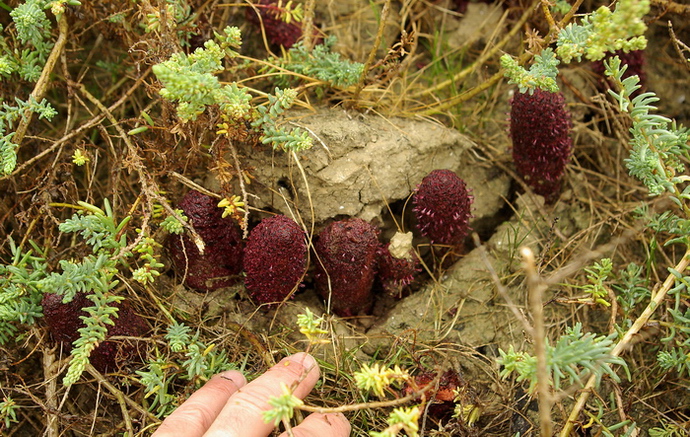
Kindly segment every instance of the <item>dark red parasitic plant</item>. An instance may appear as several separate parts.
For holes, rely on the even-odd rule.
[[[377,268],[377,250],[379,246],[378,236],[379,232],[376,227],[359,218],[353,218],[330,223],[320,232],[315,247],[317,256],[316,263],[316,272],[314,278],[316,289],[326,301],[330,302],[331,310],[338,315],[346,317],[357,315],[370,309],[372,302],[372,290]]]
[[[57,343],[72,344],[79,336],[78,329],[85,326],[80,316],[88,317],[88,313],[82,309],[94,305],[83,293],[77,293],[70,303],[62,303],[63,296],[52,293],[45,293],[42,300],[44,320],[47,325],[52,340]],[[115,371],[128,361],[136,361],[139,354],[140,343],[128,344],[118,341],[110,341],[106,340],[93,350],[89,359],[90,363],[100,372]],[[117,317],[113,317],[114,325],[109,325],[106,338],[117,336],[128,336],[139,337],[143,336],[149,331],[149,327],[143,318],[136,313],[127,302],[123,301],[113,305],[118,308]]]
[[[394,297],[403,297],[405,289],[414,281],[415,275],[421,271],[419,267],[420,263],[416,253],[412,246],[412,233],[402,233],[398,232],[391,239],[390,243],[381,246],[378,250],[378,277],[385,292]]]
[[[471,207],[473,199],[464,181],[453,172],[449,170],[434,170],[426,176],[418,186],[413,196],[414,210],[417,220],[417,225],[422,235],[426,236],[435,244],[444,244],[452,246],[461,246],[469,230],[469,220],[471,216]]]
[[[548,202],[554,201],[560,189],[562,177],[572,152],[572,143],[570,132],[572,126],[570,115],[565,106],[565,99],[561,93],[553,93],[537,89],[532,93],[516,93],[511,102],[510,125],[510,133],[513,143],[513,158],[517,171],[537,194],[544,196]]]
[[[217,207],[217,200],[195,190],[190,190],[180,202],[179,206],[190,220],[194,228],[205,244],[203,255],[188,233],[181,235],[171,235],[168,239],[167,245],[176,271],[179,275],[184,275],[185,282],[189,287],[201,291],[209,291],[232,285],[238,281],[242,266],[243,246],[239,227],[233,218],[222,218],[223,210]]]
[[[283,215],[277,215],[261,221],[250,233],[245,249],[244,257],[245,283],[247,290],[254,301],[258,303],[271,303],[280,302],[287,298],[302,280],[307,267],[307,247],[305,233],[295,221]]]
[[[255,3],[253,8],[247,8],[247,20],[256,25],[263,25],[268,41],[275,46],[281,46],[287,49],[291,48],[302,36],[302,22],[293,20],[287,22],[283,17],[290,13],[286,8],[286,4],[281,3],[276,0],[260,0]]]

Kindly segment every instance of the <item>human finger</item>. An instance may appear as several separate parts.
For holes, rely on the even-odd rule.
[[[296,384],[293,394],[302,399],[309,393],[319,379],[319,369],[314,358],[310,355],[302,352],[285,358],[262,375],[232,396],[209,429],[206,436],[221,437],[266,437],[274,427],[272,423],[266,424],[263,419],[263,412],[271,408],[268,402],[269,398],[283,395],[282,384],[292,387]]]
[[[335,437],[348,437],[351,431],[351,427],[350,423],[342,413],[313,413],[308,416],[299,425],[292,428],[293,437],[320,437],[324,436]],[[289,435],[285,432],[278,437],[286,437]]]
[[[169,416],[165,419],[153,436],[154,437],[182,436],[189,437],[200,437],[206,432],[226,404],[229,398],[241,388],[247,384],[246,378],[238,371],[233,370],[221,373],[214,376],[201,388],[194,393],[179,407]]]

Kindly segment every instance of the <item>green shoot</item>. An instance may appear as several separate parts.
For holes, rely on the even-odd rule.
[[[283,383],[281,385],[282,395],[275,397],[270,397],[268,401],[269,405],[273,408],[263,412],[263,419],[265,423],[271,423],[275,426],[284,421],[289,421],[294,415],[294,409],[304,404],[303,401],[295,396],[294,395],[289,387]]]
[[[395,437],[402,431],[404,431],[408,437],[417,437],[419,430],[418,421],[420,417],[421,411],[419,406],[414,406],[412,407],[402,407],[394,409],[387,420],[389,426],[384,430],[380,432],[370,432],[370,437]]]
[[[583,379],[596,374],[597,386],[604,375],[608,375],[615,381],[620,382],[619,378],[610,365],[616,364],[628,369],[623,358],[611,356],[615,334],[611,336],[599,336],[589,333],[583,333],[581,324],[577,323],[574,327],[567,329],[565,334],[560,337],[555,346],[547,345],[546,349],[549,377],[554,389],[561,390],[563,379],[567,380],[569,385],[582,384]],[[517,373],[517,381],[526,380],[530,382],[530,391],[535,390],[537,381],[537,358],[524,352],[516,352],[511,345],[507,353],[499,348],[500,357],[497,361],[504,367],[500,374],[504,379],[513,373]]]
[[[384,367],[377,363],[371,366],[364,364],[360,370],[356,372],[354,376],[356,385],[359,389],[367,392],[371,392],[378,397],[384,397],[384,392],[391,384],[408,380],[410,376],[408,372],[402,369],[397,365],[393,368]]]

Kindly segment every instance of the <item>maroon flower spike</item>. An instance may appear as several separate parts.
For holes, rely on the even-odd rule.
[[[280,302],[287,298],[301,281],[306,270],[307,264],[307,247],[305,239],[305,233],[295,221],[283,215],[277,215],[263,220],[251,232],[248,239],[244,255],[245,285],[252,298],[258,303],[269,303]]]
[[[94,306],[84,293],[77,293],[70,303],[62,303],[63,296],[51,293],[45,293],[42,300],[44,319],[47,325],[52,340],[57,343],[72,344],[79,336],[78,329],[85,326],[80,316],[88,317],[88,313],[81,308]],[[101,372],[113,371],[121,367],[128,361],[136,360],[142,343],[127,344],[119,341],[104,341],[92,351],[89,360],[94,367]],[[150,330],[144,319],[136,313],[125,300],[112,305],[118,308],[118,316],[112,318],[116,325],[108,325],[107,338],[114,336],[127,336],[142,337]]]
[[[78,316],[89,316],[82,308],[92,306],[92,302],[86,298],[85,293],[77,293],[69,303],[62,303],[63,296],[52,293],[44,293],[42,300],[44,319],[48,326],[50,335],[53,341],[57,343],[71,343],[79,337],[78,329],[84,326],[83,322]]]
[[[571,155],[572,147],[572,141],[569,135],[571,127],[570,113],[566,110],[564,96],[560,93],[553,93],[536,89],[533,94],[525,93],[516,93],[511,102],[510,125],[510,133],[513,143],[513,158],[517,171],[533,189],[535,193],[543,196],[550,202],[555,199],[560,189],[561,179]]]
[[[422,235],[426,236],[435,244],[445,244],[453,246],[458,246],[462,244],[469,230],[469,220],[471,216],[471,207],[473,199],[468,190],[464,181],[459,178],[455,173],[449,170],[434,170],[425,177],[416,189],[413,199],[417,225]]]
[[[176,272],[181,276],[185,274],[185,282],[189,287],[201,291],[209,291],[232,285],[238,281],[242,266],[242,258],[243,252],[240,228],[234,219],[222,217],[222,209],[217,207],[217,200],[192,189],[182,200],[179,205],[205,244],[205,249],[202,255],[188,233],[181,235],[170,235],[167,243]]]
[[[420,271],[418,258],[412,247],[412,233],[396,233],[389,244],[382,246],[378,249],[378,275],[384,290],[391,296],[402,297],[405,288],[414,281],[416,274]]]
[[[280,18],[286,12],[284,4],[280,4],[275,0],[259,0],[255,5],[256,11],[252,8],[247,8],[247,20],[255,25],[259,25],[263,24],[267,38],[271,44],[289,49],[299,40],[302,35],[302,23],[293,21],[289,23]]]
[[[374,226],[359,218],[353,218],[331,223],[320,232],[314,248],[317,254],[315,280],[316,289],[326,301],[330,301],[332,311],[341,316],[353,316],[370,309],[372,302],[371,292],[377,269],[378,229]]]

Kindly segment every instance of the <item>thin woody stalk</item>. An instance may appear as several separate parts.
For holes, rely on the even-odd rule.
[[[49,78],[67,42],[68,27],[67,18],[63,12],[58,18],[58,22],[59,36],[48,58],[40,76],[34,87],[31,96],[38,102],[42,100],[46,93],[49,86]],[[33,112],[27,109],[25,112],[18,125],[12,140],[16,144],[20,147],[33,116]]]
[[[653,297],[643,312],[626,332],[621,340],[616,344],[612,350],[611,355],[617,357],[630,348],[634,343],[634,338],[647,323],[652,315],[663,302],[668,292],[673,286],[676,280],[676,276],[672,274],[668,275],[661,288]],[[578,422],[578,418],[588,399],[595,385],[596,377],[594,374],[589,379],[572,410],[565,425],[560,434],[560,437],[568,437],[572,434],[573,426]],[[690,264],[690,247],[688,247],[680,262],[674,268],[678,273],[683,273]]]
[[[537,359],[537,387],[541,433],[542,437],[548,437],[552,435],[553,424],[550,412],[553,404],[550,387],[551,382],[547,366],[546,333],[544,322],[542,297],[547,287],[540,277],[536,265],[534,253],[527,247],[522,247],[521,252],[523,259],[523,265],[526,275],[529,297],[530,310],[533,318],[533,337],[535,354]]]

